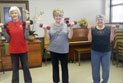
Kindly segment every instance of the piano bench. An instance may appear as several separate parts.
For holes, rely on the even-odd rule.
[[[80,55],[86,53],[90,53],[90,50],[92,49],[88,48],[75,48],[74,51],[74,64],[76,60],[76,53],[78,56],[78,63],[80,67]]]

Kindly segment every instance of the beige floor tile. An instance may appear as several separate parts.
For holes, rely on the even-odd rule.
[[[79,66],[78,67],[78,63],[69,63],[69,77],[70,83],[92,83],[92,81],[91,66],[90,61],[81,61],[81,65]],[[42,67],[34,68],[30,68],[31,73],[33,81],[33,83],[52,83],[52,66],[50,62],[49,61],[46,67],[43,62],[43,66]],[[116,65],[112,65],[112,63],[110,67],[110,72],[109,83],[123,83],[123,64],[119,64],[121,65],[117,68]],[[1,71],[0,74],[0,83],[11,83],[12,73],[12,71],[6,71],[4,75]],[[23,72],[22,70],[19,71],[20,75],[20,83],[24,83]],[[61,78],[61,71],[60,73],[60,80]]]

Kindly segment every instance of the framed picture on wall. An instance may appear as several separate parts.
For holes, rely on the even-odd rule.
[[[11,21],[11,17],[9,15],[9,11],[10,7],[4,7],[4,22],[7,23]],[[19,7],[19,8],[21,12],[21,17],[18,19],[23,20],[22,7]]]
[[[1,15],[0,13],[1,17],[1,19],[0,17],[1,22],[5,24],[6,23],[10,22],[11,21],[11,17],[9,15],[9,10],[11,6],[16,6],[20,9],[21,13],[21,17],[19,19],[23,21],[27,20],[25,18],[25,16],[23,10],[24,9],[26,9],[26,4],[17,4],[19,3],[15,4],[10,4],[4,3],[6,4],[0,4],[0,8],[1,12],[0,10]]]

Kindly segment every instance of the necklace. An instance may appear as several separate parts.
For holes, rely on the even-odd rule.
[[[103,25],[102,27],[96,26],[97,29],[100,30],[104,29],[105,26]]]

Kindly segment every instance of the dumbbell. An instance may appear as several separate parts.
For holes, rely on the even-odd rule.
[[[65,23],[68,24],[70,19],[71,18],[64,18]]]
[[[77,23],[77,21],[74,21],[74,25],[78,24]],[[67,27],[70,27],[71,25],[72,24],[67,24]]]
[[[113,24],[117,27],[115,28],[119,28],[119,24]],[[107,27],[112,28],[112,25],[108,25]]]
[[[50,26],[45,27],[49,30],[50,30]],[[43,24],[38,25],[42,28],[43,26]]]
[[[8,28],[8,23],[6,23],[5,25],[4,23],[4,28]],[[24,21],[22,23],[24,27],[26,24],[26,22]],[[31,19],[30,22],[31,26],[33,23],[33,21]]]
[[[8,23],[6,24],[4,24],[4,28],[8,28]]]
[[[119,24],[116,24],[116,27],[119,28]]]
[[[3,27],[6,28],[8,27],[8,24],[3,24],[5,25],[2,24]]]
[[[112,28],[112,26],[111,25],[107,25],[108,28]],[[116,24],[116,28],[119,28],[119,24]],[[95,26],[91,26],[92,29],[96,27]],[[87,26],[86,27],[87,29]]]
[[[34,24],[33,23],[32,19],[31,21],[30,19],[30,25]],[[22,22],[23,24],[24,27],[26,24],[26,22],[25,21]]]

